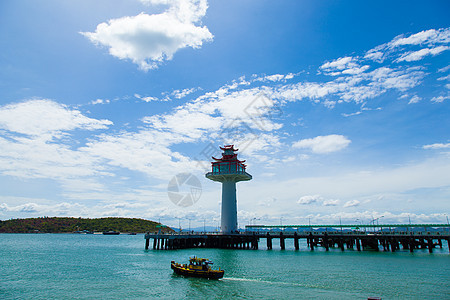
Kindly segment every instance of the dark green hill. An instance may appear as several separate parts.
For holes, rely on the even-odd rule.
[[[161,224],[159,223],[143,219],[131,218],[102,218],[90,219],[80,218],[58,217],[43,217],[41,218],[13,219],[4,221],[0,221],[0,233],[33,233],[37,232],[44,233],[67,233],[86,230],[92,232],[114,231],[142,233],[150,231],[151,232],[159,231]],[[164,232],[172,232],[172,229],[164,227]]]

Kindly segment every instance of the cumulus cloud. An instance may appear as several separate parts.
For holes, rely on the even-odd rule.
[[[294,143],[293,148],[308,149],[314,153],[323,154],[334,152],[344,149],[352,142],[344,136],[340,135],[332,134],[334,135],[322,136],[318,136],[314,138],[307,139],[303,139]]]
[[[308,195],[300,197],[297,203],[303,205],[308,205],[316,202],[322,198],[318,195]]]
[[[203,43],[212,40],[213,36],[206,26],[200,26],[197,24],[206,13],[207,7],[207,0],[188,0],[160,1],[150,0],[142,2],[150,4],[161,4],[170,5],[169,9],[162,13],[150,15],[145,13],[142,13],[136,16],[128,16],[116,19],[112,19],[107,22],[99,24],[94,32],[80,32],[85,36],[94,44],[107,47],[111,55],[121,59],[128,59],[139,66],[139,68],[145,71],[156,68],[163,62],[167,60],[171,60],[176,52],[181,49],[189,47],[196,49],[201,47]]]
[[[322,206],[337,206],[340,202],[340,200],[336,199],[327,199],[329,200],[324,200],[322,204],[324,205]]]
[[[353,207],[358,206],[360,205],[360,201],[356,200],[351,200],[347,201],[344,205],[345,208],[349,207]]]

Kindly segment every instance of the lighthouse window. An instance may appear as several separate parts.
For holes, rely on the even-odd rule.
[[[218,172],[219,172],[219,166],[217,165],[213,165],[213,173]]]

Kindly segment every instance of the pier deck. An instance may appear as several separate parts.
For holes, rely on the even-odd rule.
[[[312,251],[318,247],[323,247],[327,251],[331,248],[339,248],[343,251],[346,249],[356,249],[358,251],[368,250],[377,251],[381,250],[394,252],[403,249],[412,252],[416,249],[427,249],[431,254],[434,248],[438,247],[443,248],[443,241],[446,241],[450,252],[450,234],[447,232],[408,232],[384,233],[346,232],[291,232],[287,233],[281,232],[245,232],[247,233],[226,234],[208,233],[156,234],[147,233],[144,238],[146,239],[145,249],[149,248],[151,238],[153,241],[153,249],[158,250],[168,250],[192,248],[250,249],[254,250],[258,249],[261,238],[266,240],[266,248],[270,251],[273,247],[273,239],[279,240],[279,246],[281,250],[285,250],[285,239],[293,239],[295,250],[299,250],[299,240],[306,240],[307,247]]]

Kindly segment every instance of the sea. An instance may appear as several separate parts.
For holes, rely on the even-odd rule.
[[[426,250],[387,252],[381,252],[332,249],[328,252],[319,248],[312,252],[302,243],[299,251],[295,251],[291,240],[286,240],[286,250],[280,250],[278,240],[273,239],[273,250],[264,249],[265,240],[260,241],[260,250],[200,249],[166,250],[145,250],[144,235],[120,235],[114,236],[85,234],[0,234],[0,299],[366,299],[371,296],[386,299],[450,299],[450,255],[446,241],[442,249],[438,248],[431,254]],[[190,256],[209,258],[215,263],[214,267],[224,269],[226,274],[222,280],[211,280],[199,278],[187,278],[174,274],[170,267],[171,260],[182,263],[187,262]]]

